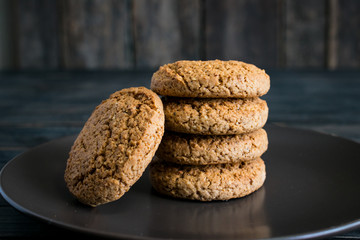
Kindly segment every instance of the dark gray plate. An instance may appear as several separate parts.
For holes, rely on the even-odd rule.
[[[68,152],[74,140],[75,136],[59,139],[39,146],[13,159],[2,169],[0,179],[1,193],[10,204],[20,211],[61,226],[80,231],[105,236],[140,239],[207,239],[296,238],[307,238],[325,236],[360,227],[360,144],[340,138],[314,132],[283,127],[268,125],[267,129],[270,143],[268,152],[263,156],[267,167],[267,179],[264,186],[256,192],[244,198],[222,202],[207,203],[172,199],[158,195],[151,189],[147,173],[118,201],[94,208],[84,206],[76,201],[67,190],[63,178]]]

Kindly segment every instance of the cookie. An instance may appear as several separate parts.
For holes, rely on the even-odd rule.
[[[228,61],[213,60],[209,61],[180,61],[161,66],[153,75],[151,81],[151,89],[158,94],[165,96],[186,97],[209,98],[243,98],[258,97],[267,93],[270,87],[270,79],[264,70],[260,69],[254,65],[238,61]]]
[[[199,165],[229,163],[233,163],[255,159],[259,157],[267,150],[268,144],[267,132],[263,129],[259,129],[252,132],[238,135],[210,135],[206,136],[202,135],[184,134],[167,131],[165,131],[162,141],[156,153],[157,156],[165,161],[181,164]]]
[[[165,118],[165,128],[171,131],[194,134],[207,135],[221,135],[240,134],[253,131],[262,128],[266,123],[268,116],[268,107],[266,101],[258,98],[238,99],[224,99],[178,98],[167,97],[163,99]]]
[[[229,164],[201,165],[196,166],[192,165],[180,165],[157,160],[150,164],[150,178],[153,188],[158,192],[162,194],[177,198],[205,201],[220,200],[228,200],[234,198],[238,198],[246,196],[260,188],[264,183],[266,176],[265,165],[262,159],[259,158],[252,161]]]
[[[152,159],[159,145],[164,132],[164,119],[163,106],[159,97],[152,91],[142,87],[126,89],[113,93],[109,98],[96,107],[75,141],[70,151],[64,176],[67,186],[71,193],[83,203],[91,206],[95,206],[116,200],[129,190],[132,185],[138,180]]]

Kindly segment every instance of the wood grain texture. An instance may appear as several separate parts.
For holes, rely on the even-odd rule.
[[[321,68],[325,67],[325,29],[326,25],[325,18],[326,20],[325,9],[325,0],[314,1],[310,0],[290,0],[285,1],[286,21],[285,37],[286,67],[294,68],[301,67],[316,67]]]
[[[200,0],[134,0],[134,7],[133,5],[134,17],[135,47],[136,55],[136,66],[140,68],[145,67],[154,67],[181,59],[199,59],[200,33]]]
[[[1,60],[3,68],[34,69],[143,69],[156,68],[160,65],[182,59],[235,59],[253,63],[264,68],[278,67],[289,68],[316,68],[321,69],[360,68],[360,0],[321,0],[317,1],[305,0],[131,0],[56,0],[52,1],[40,0],[13,0],[4,0],[2,12],[12,15],[12,19],[6,22],[11,25],[3,28],[7,37],[2,38],[7,44],[0,44]],[[5,15],[0,17],[0,21],[6,20]]]
[[[16,24],[17,39],[15,43],[16,52],[18,56],[16,58],[18,67],[22,69],[25,68],[48,69],[57,68],[59,65],[59,53],[58,30],[58,17],[56,1],[38,0],[16,0],[15,5],[16,18],[17,26]]]
[[[326,38],[327,36],[326,53],[326,60],[327,68],[332,70],[336,68],[337,66],[337,52],[338,44],[337,40],[338,30],[338,1],[336,0],[328,0],[326,3],[327,19]]]
[[[131,28],[131,12],[129,0],[111,0],[107,1],[95,0],[77,0],[75,1],[65,0],[60,2],[61,15],[62,51],[62,65],[66,68],[83,68],[87,69],[100,68],[106,69],[113,68],[131,68],[134,64],[133,42]]]
[[[14,1],[8,0],[1,0],[0,3],[0,60],[0,69],[12,69],[15,65],[15,55],[16,57],[14,46],[14,32],[15,28],[12,27],[14,19],[13,17],[14,13],[13,11],[14,9],[13,4],[14,6]]]
[[[338,14],[337,23],[338,27],[337,34],[337,68],[360,68],[360,1],[354,0],[342,1],[338,0]]]
[[[274,0],[267,1],[255,0],[243,0],[239,1],[235,0],[227,0],[223,1],[211,0],[206,0],[205,32],[206,54],[207,59],[228,59],[241,60],[252,63],[264,67],[272,67],[277,66],[278,56],[277,34],[279,21],[278,5],[278,1]]]

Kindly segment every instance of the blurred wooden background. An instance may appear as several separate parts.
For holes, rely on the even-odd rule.
[[[153,68],[166,63],[182,59],[231,59],[247,61],[264,68],[314,68],[325,69],[360,68],[360,0],[194,0],[18,0],[0,0],[0,69],[130,69]]]

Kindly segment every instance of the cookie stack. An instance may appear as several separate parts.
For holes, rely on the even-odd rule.
[[[165,116],[165,133],[156,153],[156,157],[150,166],[150,177],[152,185],[159,193],[178,198],[190,199],[203,201],[220,200],[226,200],[245,196],[257,190],[263,185],[266,175],[264,162],[260,157],[267,150],[268,142],[267,135],[263,127],[268,119],[268,108],[266,102],[258,97],[267,93],[270,87],[270,80],[268,75],[262,70],[251,64],[237,61],[180,61],[162,66],[158,71],[154,73],[151,82],[151,90],[162,96]]]

